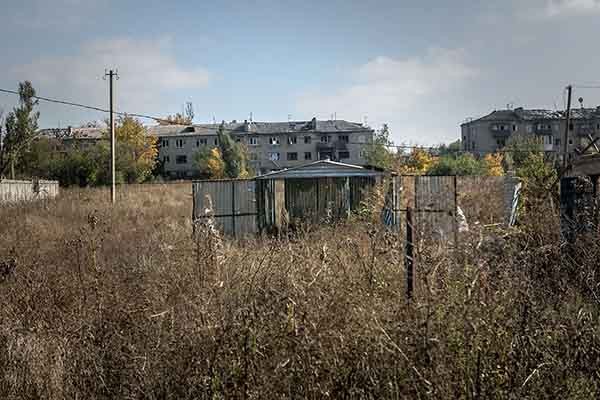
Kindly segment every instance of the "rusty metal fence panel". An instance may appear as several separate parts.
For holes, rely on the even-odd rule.
[[[511,212],[514,191],[519,181],[512,176],[500,177],[474,176],[396,176],[398,191],[398,199],[397,203],[400,214],[400,229],[404,233],[406,221],[406,210],[410,208],[414,216],[415,240],[437,241],[453,243],[458,239],[458,211],[461,210],[466,219],[467,224],[495,224],[506,223]]]
[[[213,216],[220,230],[227,235],[240,236],[257,233],[256,184],[254,180],[237,179],[233,180],[217,180],[197,181],[193,182],[193,220]]]

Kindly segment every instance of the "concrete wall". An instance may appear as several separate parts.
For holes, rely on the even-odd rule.
[[[0,183],[0,204],[5,203],[14,203],[22,201],[29,201],[54,198],[58,196],[59,192],[59,185],[58,181],[47,181],[41,180],[37,182],[17,180],[2,180]]]

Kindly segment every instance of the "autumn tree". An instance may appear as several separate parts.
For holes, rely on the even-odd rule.
[[[157,161],[158,150],[156,137],[147,135],[146,129],[140,121],[135,118],[129,116],[125,116],[118,119],[115,130],[117,153],[116,167],[125,182],[132,183],[140,183],[146,180],[151,174]]]
[[[395,169],[399,173],[405,175],[421,175],[426,174],[435,163],[435,158],[428,152],[424,149],[420,148],[413,148],[409,155],[401,154],[398,155]]]
[[[0,179],[10,167],[12,178],[15,174],[15,166],[21,159],[24,153],[28,148],[35,137],[37,133],[39,112],[33,110],[39,102],[35,98],[35,90],[29,80],[19,83],[18,94],[19,92],[19,105],[12,110],[7,116],[5,122],[5,131],[2,140],[2,146],[0,150]]]
[[[502,153],[491,153],[485,155],[483,159],[484,166],[487,171],[487,175],[492,176],[503,176],[504,174],[503,162],[504,158]]]
[[[221,125],[217,132],[219,148],[225,167],[225,175],[230,178],[239,178],[248,176],[246,165],[246,153],[244,147],[233,139],[229,133],[225,131],[224,127]]]
[[[193,121],[194,117],[193,105],[191,102],[187,102],[186,104],[184,113],[177,113],[173,115],[169,115],[157,122],[161,125],[191,125]]]
[[[225,165],[220,150],[216,147],[212,148],[208,148],[198,151],[194,156],[194,163],[202,175],[211,179],[221,179],[225,177]]]
[[[394,159],[394,154],[390,151],[390,147],[393,145],[389,128],[387,124],[383,124],[382,128],[375,132],[372,143],[369,144],[366,151],[366,160],[369,165],[385,169],[390,169],[393,167]]]

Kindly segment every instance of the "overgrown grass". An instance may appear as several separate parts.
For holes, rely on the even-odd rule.
[[[522,230],[476,231],[462,237],[460,248],[452,250],[421,244],[416,269],[416,286],[413,301],[405,300],[405,275],[402,259],[402,238],[368,222],[329,226],[285,238],[258,238],[233,243],[201,225],[192,236],[190,186],[155,185],[129,188],[115,208],[110,207],[106,190],[68,191],[58,201],[0,209],[0,397],[8,399],[138,398],[142,399],[193,398],[598,398],[600,391],[600,330],[597,293],[599,244],[593,239],[580,248],[575,259],[562,263],[556,215],[540,206],[540,210],[530,210]]]

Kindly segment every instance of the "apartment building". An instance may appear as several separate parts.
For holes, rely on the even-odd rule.
[[[481,118],[469,120],[461,125],[461,145],[463,150],[482,155],[503,149],[509,139],[514,135],[531,135],[539,138],[544,151],[562,153],[566,121],[564,112],[539,109],[534,109],[514,108],[516,109],[496,110]],[[595,108],[576,108],[571,111],[571,120],[568,132],[568,151],[572,152],[578,147],[585,147],[589,142],[589,138],[600,134],[600,107]]]
[[[50,143],[54,155],[64,157],[70,150],[86,150],[107,139],[106,134],[106,128],[92,127],[69,127],[63,128],[54,128],[42,129],[38,131],[38,137],[47,139]]]
[[[166,174],[172,177],[193,177],[199,173],[194,163],[194,154],[201,150],[218,146],[217,131],[220,125],[237,141],[246,146],[250,165],[256,173],[262,174],[275,170],[297,166],[317,160],[326,159],[357,165],[366,165],[365,155],[368,144],[372,142],[374,131],[362,124],[339,120],[318,121],[314,118],[308,121],[272,122],[252,122],[248,121],[217,124],[203,124],[187,126],[155,126],[148,129],[149,134],[157,136],[159,147],[159,158]]]

